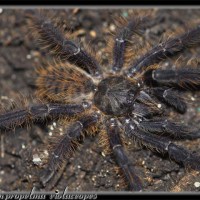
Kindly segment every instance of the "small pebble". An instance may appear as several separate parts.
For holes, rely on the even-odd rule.
[[[40,165],[42,160],[40,158],[38,155],[39,154],[34,154],[33,156],[33,160],[32,160],[34,164],[39,165]]]
[[[5,174],[5,171],[3,170],[1,171],[0,172],[1,175]]]
[[[26,56],[27,59],[31,59],[32,56],[29,54]]]
[[[54,134],[51,132],[49,132],[48,135],[51,136]]]
[[[87,172],[81,171],[80,174],[80,178],[83,179],[85,177],[86,173]]]
[[[145,161],[142,161],[142,165],[146,164],[145,163]]]
[[[200,187],[200,182],[195,182],[194,185],[196,188]]]
[[[96,32],[92,30],[91,32],[90,30],[90,34],[94,39],[96,36]]]
[[[157,107],[160,108],[163,106],[160,104],[158,104]]]
[[[107,157],[106,156],[104,152],[101,153],[103,157]]]
[[[109,27],[111,31],[115,31],[116,28],[114,24],[111,24],[113,25],[109,25],[111,26]]]

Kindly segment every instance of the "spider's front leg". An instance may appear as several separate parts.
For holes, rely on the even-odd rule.
[[[151,89],[150,88],[150,93],[158,98],[159,100],[167,105],[172,107],[177,111],[182,114],[184,114],[185,113],[187,109],[187,105],[183,98],[181,96],[181,92],[178,90],[172,88],[166,87],[156,87]]]
[[[61,30],[61,29],[57,27],[47,18],[41,14],[38,14],[37,12],[33,14],[27,14],[27,15],[31,20],[34,26],[34,31],[38,37],[41,42],[41,45],[48,49],[48,50],[60,60],[64,61],[68,61],[69,63],[74,64],[79,67],[87,71],[92,75],[97,77],[102,75],[102,72],[100,66],[95,58],[90,54],[94,53],[92,51],[88,52],[82,47],[80,46],[80,42],[73,40],[71,35],[69,34],[65,34]]]
[[[125,56],[127,49],[128,46],[130,46],[131,40],[134,35],[140,35],[145,25],[148,21],[148,17],[147,16],[145,17],[137,17],[133,18],[128,22],[124,19],[123,18],[118,21],[123,21],[122,23],[123,25],[116,34],[115,38],[113,39],[115,40],[113,46],[113,59],[112,70],[115,72],[119,72],[122,68],[124,66],[125,60]]]
[[[189,48],[192,46],[199,44],[200,40],[200,26],[197,26],[197,27],[183,34],[171,39],[171,38],[159,44],[151,49],[145,54],[142,56],[135,62],[132,65],[127,71],[127,76],[135,78],[138,72],[139,73],[145,73],[148,69],[149,66],[151,70],[151,66],[156,64],[165,59],[168,57],[171,57],[178,54],[180,52],[181,52],[187,48]]]
[[[192,90],[200,88],[200,71],[198,68],[194,68],[184,67],[183,68],[175,70],[167,70],[157,69],[152,71],[152,80],[153,80],[162,85],[172,86],[181,88],[182,89]]]
[[[48,160],[47,167],[42,171],[42,175],[40,179],[43,185],[46,186],[46,185],[54,175],[57,169],[62,166],[62,164],[71,157],[73,153],[76,148],[77,148],[79,139],[83,132],[84,131],[94,125],[99,121],[99,115],[96,113],[94,113],[90,115],[85,115],[81,117],[80,117],[68,127],[67,128],[63,134],[63,135],[56,139],[55,143],[51,149],[50,151],[50,155]]]
[[[129,184],[129,186],[130,190],[137,191],[141,191],[142,189],[142,184],[138,176],[137,176],[133,166],[130,162],[124,150],[122,142],[120,136],[120,130],[115,119],[111,118],[108,123],[107,126],[107,134],[108,132],[110,146],[113,152],[117,162],[123,172],[123,173]]]
[[[154,85],[157,87],[149,88],[147,89],[147,93],[148,93],[152,96],[156,96],[159,100],[167,105],[172,107],[177,111],[182,114],[184,114],[185,113],[187,109],[187,105],[185,101],[181,96],[182,93],[188,90],[199,90],[200,88],[200,72],[198,68],[186,67],[185,67],[175,70],[169,69],[171,70],[156,69],[154,70],[150,69],[145,72],[142,77],[143,82],[147,85]]]
[[[165,137],[156,135],[151,133],[147,129],[146,127],[146,131],[139,129],[140,124],[139,123],[139,122],[135,120],[130,119],[125,121],[125,132],[128,136],[136,139],[144,145],[145,145],[154,149],[163,154],[168,153],[170,157],[174,159],[177,162],[181,163],[185,166],[188,166],[194,169],[200,170],[200,157],[177,145]],[[151,123],[149,123],[149,127],[147,128],[151,129]]]
[[[151,71],[150,71],[144,75],[144,81],[150,83],[157,83],[155,84],[160,86],[149,89],[149,93],[150,93],[155,96],[161,101],[166,104],[172,107],[177,111],[182,114],[186,112],[187,108],[187,106],[184,100],[181,96],[182,93],[187,90],[199,90],[200,88],[200,73],[199,69],[195,68],[191,68],[185,67],[180,69],[174,70],[166,70],[158,69]]]

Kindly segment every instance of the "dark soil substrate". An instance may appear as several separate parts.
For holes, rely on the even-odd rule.
[[[14,9],[3,9],[0,15],[0,106],[9,109],[13,100],[19,102],[15,99],[23,99],[25,95],[27,100],[31,102],[35,89],[34,82],[36,77],[35,68],[41,65],[43,59],[49,59],[50,55],[46,55],[45,50],[40,50],[37,42],[32,34],[25,15],[28,10]],[[33,163],[33,157],[45,148],[48,142],[48,129],[40,125],[34,125],[27,128],[17,128],[16,130],[1,134],[0,142],[0,191],[11,191],[15,190],[24,191],[30,191],[34,186],[39,187],[38,178],[40,175],[40,167]],[[86,138],[79,151],[75,153],[74,157],[70,158],[60,177],[52,190],[57,190],[62,191],[67,187],[69,191],[122,191],[126,190],[126,186],[122,180],[122,176],[115,170],[116,166],[115,162],[112,156],[105,156],[102,150],[98,145],[98,137]],[[135,147],[129,151],[129,157],[143,182],[145,191],[199,191],[200,173],[196,171],[187,170],[182,166],[169,159],[168,157],[141,147]],[[104,9],[100,10],[92,9],[67,9],[55,10],[54,13],[61,23],[69,25],[75,34],[81,38],[85,38],[85,42],[95,46],[97,51],[103,51],[106,44],[104,40],[115,28],[113,20],[121,14],[125,17],[129,16],[135,9]],[[170,9],[152,9],[156,17],[149,25],[146,33],[149,38],[155,38],[160,39],[162,34],[169,30],[176,31],[178,27],[187,26],[192,21],[200,19],[200,9]],[[191,101],[188,105],[188,112],[183,115],[177,115],[176,119],[186,124],[200,128],[200,103],[198,99],[199,92],[183,94],[189,99],[194,96],[196,101]],[[200,140],[188,141],[175,142],[192,151],[199,152],[200,148]],[[200,47],[194,49],[185,51],[181,56],[189,58],[198,56],[200,52]],[[167,59],[166,63],[174,63],[173,59]]]

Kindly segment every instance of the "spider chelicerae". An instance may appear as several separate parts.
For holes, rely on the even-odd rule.
[[[159,63],[169,57],[175,56],[187,49],[199,44],[200,40],[200,27],[196,26],[186,31],[170,37],[155,46],[149,47],[146,52],[140,51],[141,45],[145,42],[144,31],[149,22],[149,16],[139,16],[135,15],[128,20],[120,17],[117,23],[118,30],[109,43],[112,56],[112,61],[106,67],[102,67],[100,59],[87,47],[81,45],[79,41],[73,38],[73,34],[63,32],[46,17],[39,14],[30,15],[36,35],[40,40],[42,45],[54,55],[56,61],[43,67],[37,69],[38,75],[36,83],[38,89],[37,96],[42,103],[18,110],[13,110],[0,115],[0,129],[3,131],[32,122],[46,119],[59,121],[59,135],[57,134],[49,152],[49,157],[46,165],[41,174],[40,181],[45,187],[55,174],[62,166],[68,158],[70,158],[84,136],[98,134],[100,135],[100,144],[109,153],[113,153],[116,162],[120,168],[128,185],[129,190],[139,191],[143,190],[143,185],[126,153],[126,143],[124,137],[132,139],[151,149],[156,150],[162,154],[168,154],[170,158],[188,167],[199,170],[200,157],[173,143],[171,138],[180,139],[195,139],[200,137],[199,132],[172,120],[165,113],[165,108],[170,107],[182,114],[186,112],[187,106],[185,101],[182,97],[182,93],[188,90],[198,90],[200,85],[199,69],[187,66],[177,69],[161,69]]]

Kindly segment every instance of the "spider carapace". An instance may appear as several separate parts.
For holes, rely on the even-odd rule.
[[[141,46],[135,44],[145,42],[145,28],[150,17],[133,15],[129,20],[120,18],[117,25],[118,29],[114,37],[110,38],[109,49],[111,62],[104,67],[94,53],[74,39],[72,34],[65,34],[46,17],[39,14],[30,15],[36,37],[40,39],[41,45],[51,52],[57,62],[38,69],[38,77],[36,81],[37,89],[36,94],[41,103],[27,107],[23,109],[18,109],[0,114],[0,129],[5,130],[42,119],[58,120],[63,134],[58,135],[50,149],[48,161],[40,178],[43,186],[47,185],[58,170],[71,156],[83,135],[99,133],[101,146],[114,154],[115,159],[123,174],[130,190],[139,191],[144,188],[141,178],[137,174],[132,163],[128,158],[126,151],[126,143],[122,138],[127,137],[163,154],[167,154],[177,162],[195,169],[200,170],[200,157],[184,148],[173,143],[173,139],[195,139],[200,137],[200,131],[171,120],[167,115],[165,108],[171,108],[182,115],[187,111],[187,104],[181,95],[188,90],[200,90],[200,72],[198,68],[186,66],[176,69],[164,69],[160,67],[159,63],[167,58],[179,54],[185,50],[200,44],[200,26],[196,26],[164,41],[140,51]]]
[[[112,76],[102,80],[98,85],[97,90],[94,95],[94,103],[97,108],[107,115],[109,115],[118,116],[126,114],[130,111],[130,107],[129,102],[132,94],[133,98],[139,90],[138,87],[134,82],[124,78],[123,76]]]

